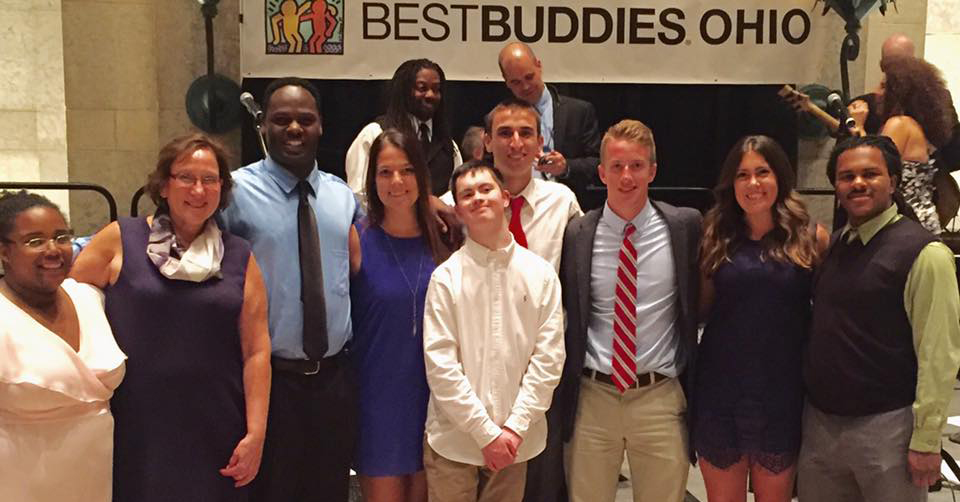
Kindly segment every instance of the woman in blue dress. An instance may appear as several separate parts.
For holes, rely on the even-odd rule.
[[[389,128],[376,138],[371,146],[365,186],[368,199],[368,216],[361,229],[362,264],[351,284],[354,348],[353,353],[360,375],[360,434],[357,461],[361,489],[367,502],[392,501],[425,502],[427,492],[422,460],[424,430],[429,392],[425,375],[422,339],[423,310],[426,291],[433,269],[450,254],[441,242],[435,217],[430,210],[429,172],[418,139]]]
[[[701,314],[707,321],[699,348],[693,411],[693,436],[710,502],[745,501],[749,475],[758,501],[790,501],[800,440],[800,423],[803,401],[801,371],[801,348],[810,316],[811,271],[828,242],[827,230],[813,223],[794,190],[795,176],[786,154],[775,141],[762,135],[742,138],[727,155],[715,193],[716,204],[705,216],[700,266],[702,275]]]

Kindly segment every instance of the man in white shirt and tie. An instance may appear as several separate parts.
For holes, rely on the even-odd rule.
[[[501,102],[486,115],[484,142],[486,149],[492,154],[495,167],[503,177],[505,187],[510,196],[510,204],[507,212],[508,228],[517,242],[551,263],[555,270],[559,270],[560,258],[564,229],[571,219],[582,214],[575,195],[567,186],[533,177],[530,165],[540,156],[543,140],[540,131],[540,117],[532,105],[520,100],[511,98]]]
[[[486,149],[492,154],[497,171],[503,175],[511,200],[507,213],[508,227],[517,242],[551,263],[555,270],[559,271],[564,230],[570,220],[583,214],[575,195],[566,185],[545,180],[534,176],[530,166],[540,155],[544,142],[541,118],[534,107],[525,101],[511,98],[501,102],[486,116],[484,141]],[[557,415],[551,410],[547,416],[549,432],[546,451],[528,465],[525,502],[554,502],[565,499],[563,478],[562,445],[558,431]]]
[[[563,368],[564,351],[560,284],[553,267],[540,257],[516,243],[503,214],[510,201],[499,173],[487,161],[475,160],[456,168],[450,179],[456,212],[467,228],[467,243],[434,271],[427,293],[424,320],[424,350],[427,378],[431,391],[427,417],[424,461],[430,502],[519,502],[523,497],[526,475],[526,462],[544,450],[548,430],[544,417]]]
[[[583,214],[574,193],[566,186],[534,177],[530,167],[542,154],[543,140],[540,131],[540,116],[532,105],[515,98],[508,98],[494,107],[485,117],[483,142],[486,150],[492,154],[494,168],[502,175],[504,187],[510,197],[506,215],[509,230],[518,244],[530,250],[547,261],[558,271],[560,266],[560,257],[565,227],[570,220]],[[440,197],[445,204],[454,205],[454,200],[450,191]]]

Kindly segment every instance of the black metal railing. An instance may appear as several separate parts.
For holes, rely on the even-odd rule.
[[[132,197],[130,207],[130,213],[131,217],[138,217],[139,211],[138,205],[140,200],[145,193],[145,186],[142,186],[136,191]]]
[[[106,199],[109,209],[110,217],[110,221],[116,221],[118,217],[118,212],[116,200],[110,192],[104,187],[100,185],[89,183],[65,182],[0,182],[0,190],[63,190],[92,191],[98,193]]]

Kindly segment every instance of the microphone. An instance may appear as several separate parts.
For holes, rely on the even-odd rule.
[[[264,140],[263,134],[261,130],[261,125],[263,121],[264,114],[260,107],[250,92],[244,92],[240,95],[239,99],[241,103],[248,112],[254,119],[254,125],[262,152],[265,159],[268,155],[268,150]]]
[[[240,96],[240,102],[258,124],[262,121],[264,114],[255,100],[252,94],[248,92],[243,92]]]
[[[850,116],[841,96],[837,92],[832,92],[826,97],[828,111],[839,120],[844,135],[850,135],[852,130],[856,127],[856,121]]]

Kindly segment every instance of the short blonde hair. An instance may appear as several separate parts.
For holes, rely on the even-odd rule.
[[[651,129],[641,121],[630,119],[624,119],[609,128],[603,136],[600,148],[600,155],[601,163],[603,163],[607,143],[612,140],[624,140],[638,143],[649,148],[650,152],[650,163],[656,163],[656,149],[653,134]]]

